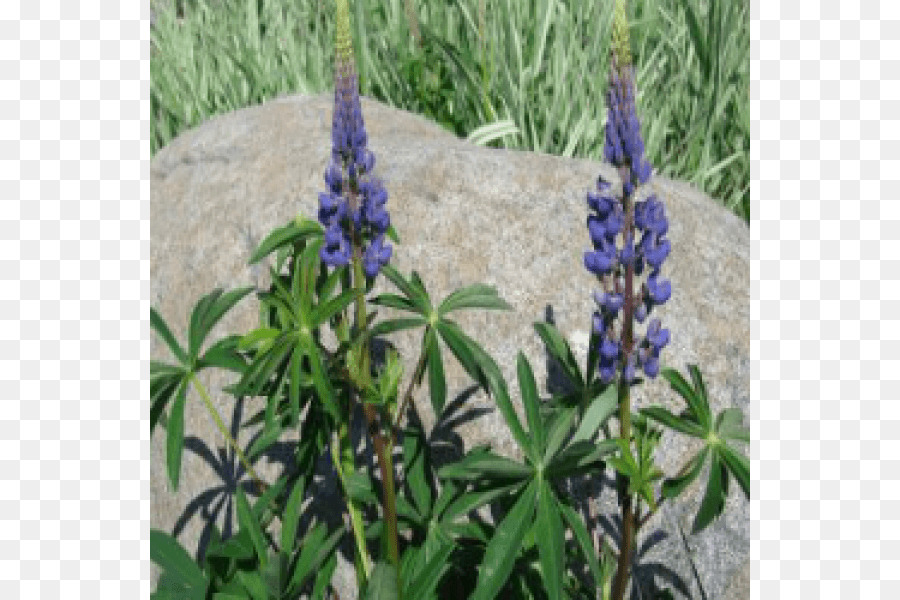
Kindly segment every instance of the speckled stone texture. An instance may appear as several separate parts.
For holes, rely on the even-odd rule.
[[[395,248],[393,264],[405,273],[417,268],[435,299],[462,285],[481,281],[496,286],[515,311],[460,313],[460,324],[497,359],[510,383],[515,381],[515,353],[521,348],[533,363],[538,381],[552,385],[546,354],[531,325],[550,313],[583,363],[592,308],[592,278],[582,266],[582,253],[588,246],[585,194],[599,174],[615,182],[614,169],[593,161],[474,147],[422,118],[364,99],[363,109],[371,147],[377,157],[376,174],[383,178],[390,196],[388,207],[403,243]],[[268,232],[300,213],[314,217],[329,152],[332,95],[287,97],[216,118],[177,138],[154,157],[151,167],[151,301],[181,336],[195,300],[216,286],[267,285],[266,269],[246,266],[251,252]],[[654,177],[654,185],[668,207],[672,253],[663,270],[673,283],[673,296],[660,313],[674,340],[663,354],[667,365],[683,369],[690,361],[702,365],[715,411],[734,405],[749,413],[749,230],[741,220],[689,185]],[[644,593],[654,585],[676,588],[676,598],[749,598],[749,504],[733,485],[724,517],[698,536],[689,536],[691,520],[702,497],[703,487],[694,484],[682,500],[661,510],[640,534],[639,548],[646,546],[635,573]],[[191,397],[186,412],[186,435],[193,439],[183,457],[182,487],[174,495],[166,484],[164,431],[155,432],[152,442],[152,526],[172,532],[193,552],[202,536],[207,514],[216,513],[220,525],[229,514],[226,491],[233,488],[234,461],[225,456],[224,469],[214,470],[208,462],[221,463],[222,441],[198,397]],[[466,448],[488,441],[501,453],[514,454],[514,445],[492,401],[479,392],[467,398],[467,405],[486,412],[456,429]],[[696,448],[682,437],[666,433],[659,454],[663,468],[673,474]],[[213,332],[212,337],[251,330],[257,318],[255,301],[248,297]],[[319,517],[337,522],[340,504],[326,462],[315,492],[323,507]],[[678,408],[675,396],[661,380],[637,388],[635,406],[658,402]],[[612,517],[613,496],[606,481],[573,485],[573,493],[598,499],[601,513]],[[285,466],[287,444],[257,463],[262,476],[272,481]],[[452,359],[446,362],[450,400],[467,391],[472,384]],[[221,413],[230,423],[235,406],[219,388],[230,379],[216,375],[206,378]],[[352,570],[343,560],[333,580],[343,600],[355,597]],[[414,334],[391,337],[403,353],[409,374],[419,346]],[[419,394],[419,407],[426,428],[434,424],[425,388]],[[260,409],[261,401],[251,398],[242,406],[244,418]],[[167,358],[163,344],[153,339],[153,358]],[[615,518],[603,522],[615,539]],[[252,431],[243,430],[239,439],[245,444]]]

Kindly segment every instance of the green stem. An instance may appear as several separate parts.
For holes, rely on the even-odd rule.
[[[255,480],[257,485],[260,489],[260,493],[265,490],[268,486],[258,475],[245,455],[237,443],[233,438],[221,418],[205,388],[194,373],[191,378],[195,388],[201,397],[210,415],[213,419],[222,436],[233,450],[245,468],[248,474]]]
[[[382,505],[389,562],[395,566],[398,580],[398,597],[402,600],[400,574],[398,531],[396,508],[396,498],[392,460],[393,434],[383,435],[378,412],[374,405],[364,402],[363,406],[368,426],[368,432],[372,440],[378,461],[383,486]],[[366,323],[365,280],[362,266],[361,245],[358,239],[354,239],[353,250],[353,286],[359,293],[356,300],[356,320],[357,336]],[[368,345],[364,340],[359,352],[360,366],[358,370],[364,379],[363,383],[367,383],[370,376]],[[362,400],[362,389],[358,392]]]
[[[368,554],[365,536],[365,530],[361,511],[356,502],[351,498],[347,481],[347,473],[355,471],[354,455],[349,433],[349,417],[347,422],[342,422],[339,426],[337,434],[338,442],[332,445],[332,458],[343,489],[349,514],[355,543],[354,562],[357,578],[358,586],[360,590],[364,588],[371,572],[371,563]]]
[[[635,522],[631,494],[628,493],[628,481],[620,475],[619,484],[622,489],[621,499],[622,517],[622,542],[620,547],[612,595],[612,600],[623,600],[628,579],[630,563],[635,531]],[[619,385],[619,404],[620,436],[630,444],[631,415],[629,385],[623,378]]]

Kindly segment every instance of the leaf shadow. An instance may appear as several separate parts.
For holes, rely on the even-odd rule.
[[[631,581],[629,597],[635,600],[653,600],[667,589],[672,588],[687,598],[692,598],[688,585],[678,572],[659,561],[650,561],[648,554],[659,544],[669,539],[670,534],[662,529],[656,529],[644,536],[638,548],[633,552],[632,559]],[[597,524],[603,531],[607,539],[615,540],[615,545],[619,546],[621,542],[622,521],[620,515],[607,516],[603,515],[598,517]]]
[[[198,561],[203,561],[217,523],[222,522],[222,539],[228,539],[233,534],[235,517],[234,497],[239,485],[246,494],[254,496],[259,495],[254,481],[244,478],[247,471],[232,448],[224,446],[224,440],[216,439],[222,446],[216,444],[215,451],[203,440],[195,436],[186,436],[184,442],[184,447],[203,461],[219,479],[219,483],[204,490],[191,499],[173,525],[172,535],[177,538],[193,518],[198,515],[204,522],[199,539],[196,557]],[[264,457],[270,462],[281,463],[286,469],[291,459],[291,444],[287,442],[277,442],[249,462],[254,465]],[[236,398],[229,428],[232,438],[237,439],[243,413],[244,398]],[[248,447],[263,433],[260,431],[252,437],[247,446]]]

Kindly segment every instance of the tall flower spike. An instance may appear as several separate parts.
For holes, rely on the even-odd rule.
[[[594,293],[597,310],[593,316],[593,328],[596,334],[600,378],[610,383],[618,373],[627,384],[633,381],[639,367],[650,379],[658,375],[660,352],[670,341],[669,331],[662,328],[659,319],[651,319],[643,337],[637,334],[637,326],[644,323],[652,309],[668,300],[672,292],[671,282],[661,277],[661,267],[671,251],[671,242],[666,238],[668,223],[663,203],[652,194],[641,201],[635,200],[635,190],[650,181],[652,170],[644,155],[645,149],[636,110],[634,75],[624,0],[617,0],[613,23],[607,103],[607,117],[604,159],[616,167],[622,181],[621,196],[614,195],[611,184],[599,177],[595,190],[588,192],[587,203],[591,213],[586,221],[593,249],[584,253],[585,268],[597,277],[602,290]]]
[[[354,243],[359,247],[367,276],[374,277],[390,259],[392,247],[384,242],[384,236],[390,226],[390,217],[385,208],[387,193],[380,181],[371,176],[375,163],[375,156],[367,147],[368,140],[361,109],[350,25],[350,14],[348,0],[336,0],[336,21],[334,74],[335,98],[332,125],[332,146],[331,161],[323,175],[329,191],[320,193],[319,221],[326,230],[320,256],[324,263],[333,266],[346,265],[351,259]]]

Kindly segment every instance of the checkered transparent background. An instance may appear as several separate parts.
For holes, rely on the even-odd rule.
[[[149,598],[149,432],[144,420],[148,405],[149,324],[145,322],[149,309],[149,6],[146,2],[33,0],[0,2],[0,291],[0,599]]]
[[[149,284],[149,6],[144,2],[16,0],[0,4],[0,375],[3,403],[0,415],[0,598],[128,598],[149,596],[149,439],[144,419],[149,403],[147,381]],[[900,598],[900,531],[895,511],[900,507],[900,407],[900,331],[897,314],[900,300],[900,122],[900,5],[893,2],[753,2],[752,15],[752,282],[752,458],[753,598]]]
[[[755,359],[752,386],[753,485],[751,510],[753,598],[900,598],[900,529],[898,525],[900,426],[900,361],[900,302],[900,243],[896,228],[900,223],[900,80],[900,6],[895,2],[755,2],[752,23],[752,142],[753,176],[752,355]]]

